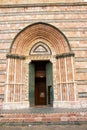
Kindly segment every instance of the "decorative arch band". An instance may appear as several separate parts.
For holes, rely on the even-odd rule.
[[[42,39],[48,42],[48,46],[49,46],[53,47],[51,49],[52,53],[54,48],[55,55],[56,54],[61,55],[59,54],[67,53],[71,52],[71,48],[68,40],[64,34],[57,28],[52,25],[45,23],[39,22],[28,26],[22,30],[22,31],[17,34],[13,41],[11,45],[10,50],[9,52],[14,54],[18,54],[23,55],[23,54],[28,56],[29,55],[29,51],[31,50],[29,50],[31,43],[32,43],[37,39]]]

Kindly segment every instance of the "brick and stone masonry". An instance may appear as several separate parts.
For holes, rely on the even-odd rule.
[[[34,103],[34,99],[29,98],[29,94],[32,93],[32,89],[30,89],[30,83],[29,79],[31,75],[28,73],[30,72],[29,65],[34,61],[48,61],[52,64],[53,78],[53,90],[54,96],[53,103],[53,107],[72,108],[80,108],[87,107],[87,87],[86,89],[87,83],[87,3],[82,1],[76,3],[72,2],[64,4],[56,3],[49,3],[31,4],[23,5],[25,4],[17,5],[1,5],[0,8],[0,104],[3,109],[16,109],[27,108],[31,107],[30,101]]]

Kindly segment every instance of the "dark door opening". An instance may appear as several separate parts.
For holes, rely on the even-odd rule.
[[[46,105],[46,62],[44,61],[39,61],[35,62],[35,105]]]
[[[45,105],[51,105],[52,107],[53,103],[53,78],[52,74],[53,76],[52,69],[52,63],[49,61],[32,61],[29,65],[29,96],[30,106],[40,105],[38,106]]]
[[[35,87],[35,105],[46,105],[46,79],[44,78],[36,78]]]

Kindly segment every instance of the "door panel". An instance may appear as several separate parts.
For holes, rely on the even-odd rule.
[[[38,78],[37,80],[36,78],[35,87],[35,105],[46,105],[46,79],[44,78]]]
[[[35,94],[34,96],[35,88],[35,67],[34,63],[31,62],[29,65],[29,96],[30,106],[34,106],[35,104]]]
[[[53,76],[52,67],[52,63],[50,62],[49,61],[46,65],[46,79],[47,93],[48,93],[47,96],[47,103],[52,105],[53,103]]]

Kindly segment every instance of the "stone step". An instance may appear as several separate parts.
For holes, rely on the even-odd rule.
[[[2,113],[0,116],[0,123],[49,123],[47,122],[51,123],[55,123],[68,122],[73,122],[71,123],[76,122],[87,122],[87,112],[71,112],[69,113],[41,113],[43,114],[35,113]]]

